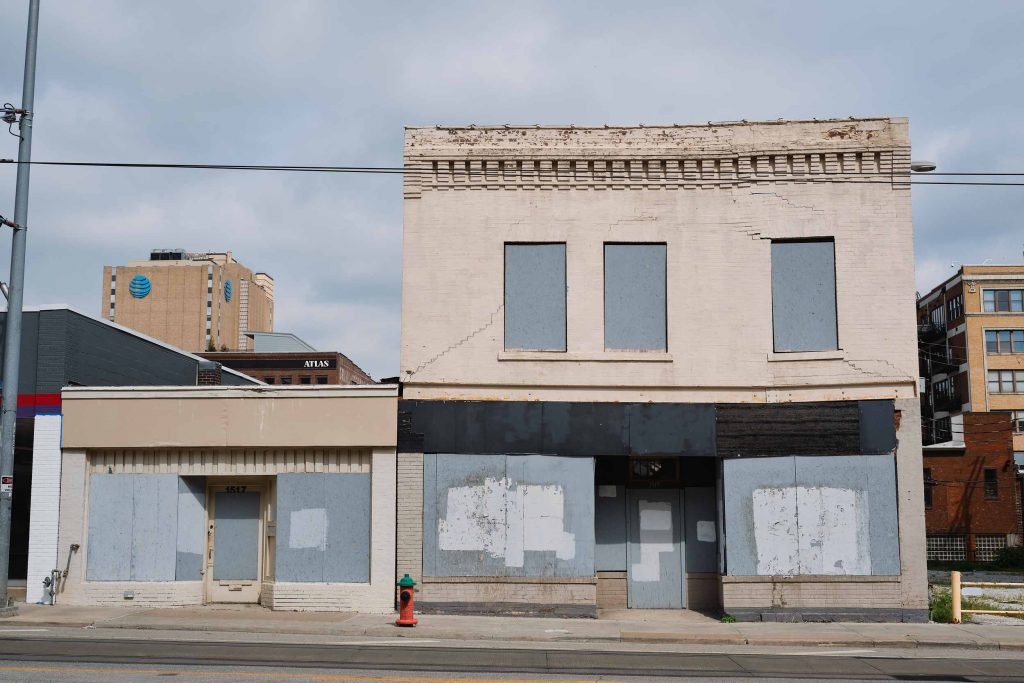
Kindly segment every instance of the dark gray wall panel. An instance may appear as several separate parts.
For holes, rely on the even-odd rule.
[[[595,571],[627,571],[626,527],[626,490],[624,486],[614,485],[597,485],[595,501]]]
[[[667,348],[666,303],[666,244],[606,244],[604,248],[604,302],[605,348],[613,350],[663,350]]]
[[[215,526],[213,580],[258,580],[260,500],[261,496],[256,492],[222,492],[214,493],[214,504]]]
[[[126,581],[131,579],[133,504],[133,475],[94,474],[89,477],[89,521],[86,578],[91,581]]]
[[[205,477],[178,477],[178,498],[175,579],[181,581],[193,581],[202,579],[203,560],[206,538],[206,512],[205,508],[206,490]]]
[[[196,380],[197,361],[172,350],[78,314],[70,313],[68,317],[67,380],[83,386],[162,385],[194,385]]]
[[[506,349],[543,350],[564,351],[566,347],[566,248],[564,244],[506,244],[505,249],[505,278],[504,345]]]
[[[20,357],[19,394],[46,393],[57,393],[62,385],[64,369],[63,360],[63,331],[56,335],[47,334],[45,340],[40,341],[40,312],[28,311],[23,313],[22,326],[22,341]],[[6,312],[0,312],[0,337],[5,333]],[[3,359],[3,349],[0,347],[0,363]],[[41,352],[44,358],[38,357]]]
[[[594,509],[593,460],[589,458],[566,458],[555,456],[512,456],[429,454],[424,456],[424,574],[436,576],[591,576],[594,571]]]
[[[133,490],[132,580],[141,581],[175,581],[178,496],[178,477],[174,475],[130,475],[134,477]]]
[[[868,456],[807,456],[726,460],[723,464],[724,474],[727,567],[729,575],[786,575],[809,574],[862,575],[894,575],[899,573],[899,562],[894,457],[890,455]]]
[[[625,404],[607,403],[544,402],[543,407],[543,428],[541,453],[554,453],[571,456],[576,455],[590,456],[599,455],[629,455],[628,434],[628,420]]]
[[[896,447],[896,435],[893,399],[885,400],[869,400],[859,401],[861,453],[870,454],[884,454],[894,452]]]
[[[532,454],[541,453],[540,428],[543,418],[544,403],[535,401],[531,402],[516,401],[512,402],[489,401],[484,403],[486,407],[486,430],[483,449],[477,449],[471,452],[514,454]]]
[[[371,475],[364,473],[298,473],[278,475],[277,484],[276,580],[284,582],[368,582],[370,561],[370,505]]]
[[[595,456],[616,455],[676,455],[686,457],[718,457],[759,456],[876,454],[891,452],[896,443],[891,400],[812,402],[777,404],[601,403],[506,401],[439,401],[401,400],[399,414],[399,442],[411,452],[482,454],[538,454]]]
[[[693,457],[714,456],[716,452],[715,417],[715,406],[711,404],[628,404],[629,426],[629,444],[631,453],[636,455],[677,454]]]
[[[833,350],[838,348],[836,307],[835,255],[834,242],[830,241],[774,241],[771,246],[772,311],[773,315],[774,346],[775,352],[791,352]]]
[[[716,491],[714,487],[687,487],[683,493],[684,506],[685,548],[685,566],[688,573],[708,572],[713,573],[718,571],[718,543]]]

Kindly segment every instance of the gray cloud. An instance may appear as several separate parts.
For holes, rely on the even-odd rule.
[[[363,3],[238,0],[199,1],[43,0],[34,154],[37,159],[197,162],[398,165],[404,125],[443,123],[644,123],[889,114],[910,116],[916,157],[933,158],[943,170],[1024,171],[1023,58],[1017,47],[1024,22],[1024,5],[1017,3],[887,2],[689,3],[537,2]],[[62,301],[98,315],[102,265],[143,257],[150,248],[232,249],[243,262],[276,276],[279,329],[293,331],[320,347],[341,349],[377,377],[398,374],[402,189],[399,178],[180,171],[34,168],[27,299],[31,303]],[[1007,188],[916,187],[914,202],[919,287],[927,289],[950,273],[950,262],[1021,262],[1024,191]],[[0,62],[0,92],[7,101],[19,99],[26,2],[0,3],[0,35],[12,58]],[[0,167],[0,214],[12,211],[14,169]],[[15,157],[17,140],[0,138],[0,157]],[[8,240],[0,240],[1,263],[8,261]]]

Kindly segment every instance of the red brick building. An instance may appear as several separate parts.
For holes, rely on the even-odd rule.
[[[214,352],[197,354],[205,358],[269,384],[314,384],[343,385],[375,383],[371,377],[345,355],[337,352],[302,351],[298,352]]]
[[[963,416],[963,435],[956,434],[953,440],[924,447],[923,456],[928,559],[934,561],[951,561],[962,560],[991,561],[1002,546],[1019,544],[1023,531],[1022,527],[1020,489],[1013,451],[1013,434],[1010,416],[1004,413],[981,413],[965,412]]]

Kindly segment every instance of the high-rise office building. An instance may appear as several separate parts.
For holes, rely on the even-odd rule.
[[[126,266],[104,266],[101,316],[188,351],[247,350],[252,342],[245,332],[268,332],[273,330],[273,279],[265,273],[254,272],[236,260],[230,252],[189,253],[182,249],[151,251],[149,260],[131,261]]]

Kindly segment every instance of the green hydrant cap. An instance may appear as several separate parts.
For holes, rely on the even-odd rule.
[[[410,576],[409,574],[404,574],[403,578],[396,584],[400,587],[413,587],[417,584]]]

